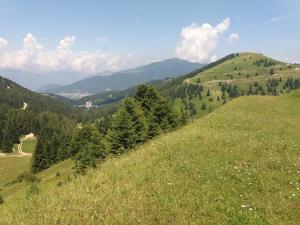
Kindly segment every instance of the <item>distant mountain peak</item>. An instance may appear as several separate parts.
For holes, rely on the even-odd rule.
[[[113,90],[123,90],[142,83],[154,80],[163,79],[167,77],[176,77],[190,72],[203,66],[202,64],[190,62],[189,61],[177,58],[170,58],[162,61],[154,62],[134,68],[114,73],[108,76],[99,75],[83,79],[69,85],[53,88],[49,88],[42,91],[56,94],[68,97],[73,97],[77,99],[78,93],[87,93],[92,94],[102,92],[108,89]]]

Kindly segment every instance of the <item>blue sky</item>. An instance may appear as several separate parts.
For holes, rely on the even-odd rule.
[[[204,62],[219,58],[231,52],[244,51],[256,51],[280,59],[300,62],[300,1],[295,0],[235,1],[218,1],[214,0],[204,1],[189,0],[183,1],[156,1],[127,0],[95,1],[59,1],[55,0],[49,1],[28,0],[24,1],[5,0],[0,2],[0,35],[7,51],[7,63],[0,66],[18,67],[30,70],[40,69],[44,66],[48,69],[53,69],[69,68],[77,70],[87,70],[91,68],[98,72],[102,70],[117,70],[155,60],[173,57],[179,57]],[[190,42],[188,48],[176,52],[176,48],[183,48],[186,43],[181,34],[182,30],[188,26],[189,31],[202,27],[203,23],[208,23],[213,28],[223,22],[227,17],[230,21],[226,28],[214,37],[212,49],[205,49],[206,42],[211,45],[210,40],[203,41],[202,45],[195,48],[201,51],[211,51],[199,58],[191,53],[194,47]],[[40,44],[43,49],[26,50],[26,59],[22,58],[25,53],[18,53],[24,46],[24,38],[29,34],[27,41]],[[70,43],[63,54],[55,52],[59,42],[68,36],[64,43]],[[197,36],[201,35],[201,31],[194,33],[193,43],[197,42]],[[45,57],[41,60],[38,60],[39,68],[34,65],[37,57]],[[11,63],[11,58],[18,58],[20,62]],[[232,33],[234,37],[232,41],[227,40]],[[50,66],[44,62],[54,60]],[[194,23],[195,27],[189,27]],[[94,64],[106,64],[104,66]],[[55,57],[59,58],[59,62]]]

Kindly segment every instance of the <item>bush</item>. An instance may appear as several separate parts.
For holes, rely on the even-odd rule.
[[[20,175],[17,179],[21,182],[23,181],[30,182],[36,182],[37,180],[37,178],[35,174],[31,172],[24,172],[24,173]]]
[[[4,200],[1,194],[0,195],[0,205],[4,203]]]
[[[40,191],[36,183],[33,183],[33,185],[32,183],[26,193],[26,198],[28,199],[33,196],[39,194]]]

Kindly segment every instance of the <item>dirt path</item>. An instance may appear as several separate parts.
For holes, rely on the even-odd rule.
[[[25,140],[29,140],[33,138],[31,137],[27,136],[29,135],[25,136],[24,138],[20,139],[20,144],[17,145],[17,152],[14,150],[13,152],[17,154],[8,154],[0,153],[0,158],[4,158],[19,157],[31,157],[32,155],[32,153],[27,153],[23,152],[22,147],[23,141]]]

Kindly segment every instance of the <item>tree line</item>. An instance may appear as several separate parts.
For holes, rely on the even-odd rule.
[[[144,142],[160,134],[171,130],[183,124],[181,113],[176,110],[171,100],[161,95],[154,87],[146,85],[139,85],[136,90],[133,97],[126,97],[119,106],[115,113],[111,114],[104,113],[92,123],[85,123],[82,127],[75,124],[66,118],[60,118],[56,115],[49,113],[42,113],[38,119],[37,126],[41,125],[38,134],[38,141],[33,158],[32,166],[34,173],[47,168],[55,163],[70,157],[74,160],[74,168],[77,173],[84,174],[89,167],[95,167],[99,161],[103,160],[109,155],[119,155],[124,153]],[[46,122],[51,120],[51,123]]]

